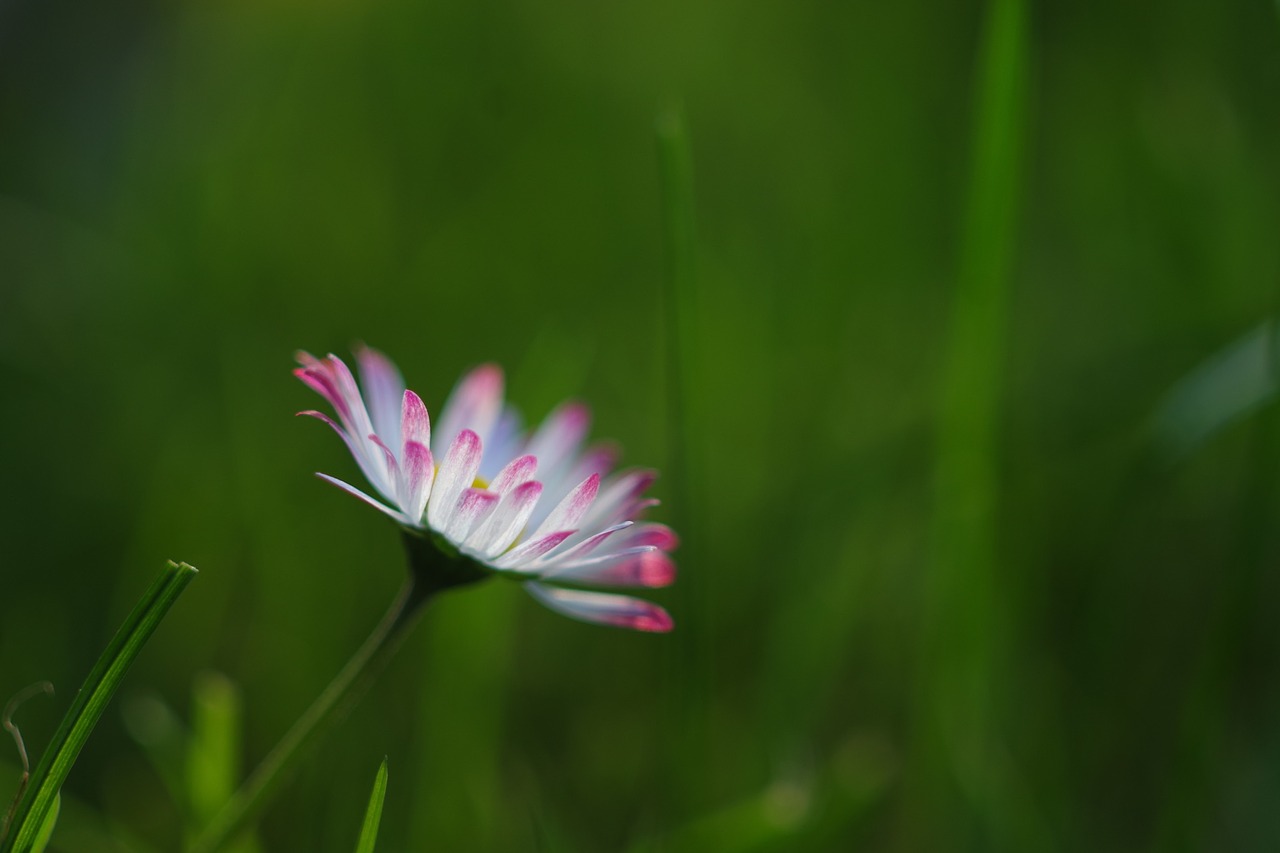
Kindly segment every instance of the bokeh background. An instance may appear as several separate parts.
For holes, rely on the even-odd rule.
[[[1280,292],[1280,18],[1270,2],[1064,3],[633,3],[413,0],[83,3],[6,0],[0,21],[0,697],[47,678],[59,694],[27,702],[15,717],[37,755],[94,658],[166,557],[202,570],[143,654],[68,781],[57,850],[174,850],[199,817],[200,755],[234,755],[245,772],[274,743],[371,628],[399,585],[404,565],[392,525],[310,474],[359,477],[343,446],[324,426],[291,416],[319,401],[289,374],[294,348],[343,353],[358,339],[387,351],[434,411],[463,369],[489,359],[507,366],[509,395],[533,421],[570,395],[595,406],[594,435],[617,438],[629,463],[661,467],[656,516],[682,533],[680,583],[655,595],[677,618],[674,634],[650,637],[569,622],[497,581],[441,599],[360,707],[312,757],[261,823],[261,850],[350,851],[378,761],[388,756],[390,780],[380,851],[1276,850],[1280,842],[1280,520],[1274,317]],[[0,791],[18,783],[17,750],[0,743]]]

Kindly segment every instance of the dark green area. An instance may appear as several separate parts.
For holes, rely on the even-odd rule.
[[[327,428],[291,415],[320,401],[289,374],[294,348],[345,353],[358,338],[391,354],[434,413],[463,369],[489,359],[507,367],[509,396],[534,420],[569,395],[595,406],[594,436],[617,438],[629,463],[660,467],[656,516],[680,530],[682,583],[656,595],[676,616],[677,632],[659,638],[581,625],[547,612],[510,583],[486,583],[442,595],[372,692],[286,789],[262,825],[263,850],[349,851],[369,798],[369,769],[385,754],[392,768],[378,850],[723,851],[862,850],[1273,850],[1280,846],[1280,428],[1274,402],[1152,430],[1154,417],[1233,397],[1200,389],[1167,406],[1169,390],[1235,341],[1275,341],[1257,329],[1280,310],[1280,21],[1271,3],[875,3],[305,2],[16,2],[0,5],[0,696],[51,679],[59,695],[32,699],[17,715],[33,757],[42,753],[74,691],[163,558],[185,559],[202,572],[145,650],[69,776],[51,849],[105,849],[107,833],[162,851],[183,837],[183,809],[125,726],[125,708],[152,708],[131,730],[190,720],[197,672],[219,670],[238,686],[245,729],[238,767],[252,767],[340,668],[400,586],[405,560],[393,525],[310,473],[359,479],[354,463]],[[657,132],[684,118],[697,227],[676,221]],[[18,781],[17,754],[0,744],[0,783]],[[1208,436],[1173,454],[1157,436]]]

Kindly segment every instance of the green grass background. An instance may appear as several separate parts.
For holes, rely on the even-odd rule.
[[[627,462],[661,467],[656,515],[682,533],[680,584],[657,595],[678,621],[664,638],[606,630],[556,617],[507,584],[492,583],[442,598],[362,705],[306,764],[261,825],[265,850],[352,850],[378,763],[389,757],[379,851],[1276,850],[1280,837],[1280,531],[1276,489],[1280,460],[1274,403],[1235,418],[1197,402],[1198,416],[1225,425],[1181,454],[1168,453],[1152,429],[1165,396],[1199,365],[1276,314],[1280,292],[1280,21],[1268,2],[1072,3],[633,3],[419,0],[81,3],[10,0],[0,16],[0,698],[47,678],[60,693],[24,704],[16,718],[37,755],[100,649],[166,557],[202,570],[143,655],[70,776],[54,849],[174,849],[184,831],[183,810],[132,729],[164,734],[157,701],[190,722],[210,670],[230,677],[244,706],[241,773],[263,755],[373,626],[404,572],[393,527],[310,472],[359,478],[341,443],[321,425],[291,417],[318,400],[289,374],[294,348],[343,353],[358,339],[389,352],[434,412],[461,371],[486,359],[506,365],[510,397],[534,420],[569,395],[594,404],[597,435],[619,439]],[[693,185],[662,169],[656,125],[683,115]],[[697,231],[667,226],[691,188]],[[17,785],[17,751],[0,745],[0,783]],[[1263,392],[1274,392],[1275,354],[1265,350]]]

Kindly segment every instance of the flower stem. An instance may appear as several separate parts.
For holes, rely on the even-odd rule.
[[[189,853],[215,853],[246,829],[267,804],[291,768],[321,734],[344,717],[368,688],[375,676],[392,656],[425,604],[436,590],[429,585],[415,582],[415,574],[410,572],[398,595],[376,628],[334,679],[259,765],[213,820],[188,848]]]

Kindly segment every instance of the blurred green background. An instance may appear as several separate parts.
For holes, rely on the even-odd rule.
[[[15,717],[37,755],[100,649],[166,557],[202,570],[150,644],[70,777],[55,847],[61,850],[174,850],[192,818],[180,795],[185,728],[224,672],[243,702],[242,769],[260,759],[373,626],[402,579],[399,539],[385,519],[311,476],[317,469],[359,481],[346,449],[323,426],[291,417],[319,401],[289,374],[293,349],[346,353],[360,339],[391,354],[434,413],[463,369],[489,359],[507,366],[509,396],[533,420],[570,395],[595,406],[595,435],[621,441],[627,463],[661,467],[656,515],[682,533],[680,583],[654,596],[674,612],[676,633],[650,637],[569,622],[498,582],[441,598],[375,688],[270,809],[259,833],[264,850],[352,850],[377,763],[388,755],[390,778],[379,851],[1277,850],[1280,840],[1280,542],[1274,334],[1256,332],[1280,303],[1280,22],[1268,2],[1072,3],[629,3],[414,0],[82,3],[11,0],[0,6],[0,698],[48,678],[59,695],[30,700]],[[697,235],[672,219],[691,186],[659,165],[659,117],[685,118]],[[0,743],[0,781],[18,783],[17,751]],[[1187,376],[1243,339],[1245,356]]]

